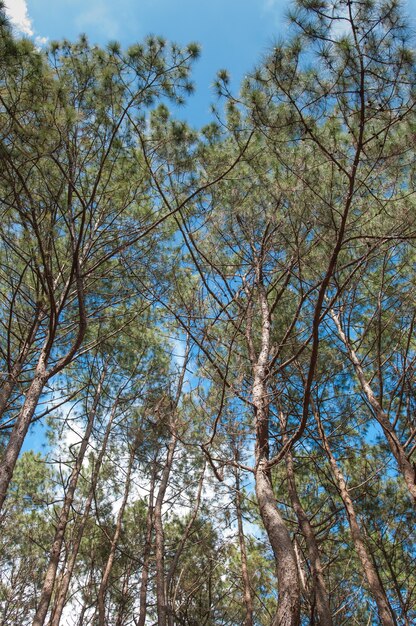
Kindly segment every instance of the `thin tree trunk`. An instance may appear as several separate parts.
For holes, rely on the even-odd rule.
[[[195,504],[191,515],[176,550],[169,569],[166,576],[166,587],[169,597],[173,578],[176,571],[179,560],[193,525],[197,517],[199,510],[205,473],[206,464],[204,464],[199,481],[198,488],[195,500]],[[173,597],[169,602],[168,620],[169,626],[174,626],[174,617],[175,609],[174,611],[175,598]]]
[[[415,471],[404,450],[387,415],[382,408],[365,376],[359,359],[358,358],[342,328],[339,318],[332,311],[332,317],[337,327],[338,333],[348,352],[351,361],[354,367],[357,377],[378,422],[381,426],[384,432],[392,453],[396,460],[400,471],[406,483],[409,492],[416,502],[416,478]]]
[[[173,431],[170,442],[168,447],[168,451],[160,482],[154,510],[155,549],[156,583],[156,593],[158,620],[158,626],[166,626],[167,622],[166,588],[165,577],[164,550],[164,533],[162,515],[162,508],[172,466],[177,440],[177,436],[175,426],[173,426]]]
[[[298,541],[297,542],[297,537],[294,537],[293,544],[298,568],[301,591],[306,597],[308,592],[307,588],[307,584],[305,572],[302,563],[301,552]],[[314,608],[313,605],[311,608],[313,613]]]
[[[108,422],[99,454],[91,476],[91,485],[84,508],[83,514],[76,532],[76,536],[67,565],[61,579],[51,617],[50,626],[59,626],[66,600],[75,565],[86,524],[90,515],[90,511],[97,485],[100,471],[106,451],[108,441],[111,431],[118,404],[118,396],[113,405]]]
[[[19,355],[8,374],[7,377],[0,390],[0,418],[7,409],[8,402],[12,394],[19,376],[25,363],[29,353],[29,351],[35,340],[38,329],[44,314],[43,313],[39,307],[36,312],[35,318],[28,333],[27,338]]]
[[[114,626],[122,626],[124,617],[126,612],[128,592],[131,573],[132,564],[131,561],[125,574],[122,589],[120,603],[120,607],[118,611],[116,620]]]
[[[7,493],[14,469],[33,416],[36,409],[47,379],[46,368],[46,355],[43,351],[38,361],[34,376],[26,395],[24,403],[20,411],[13,428],[0,466],[0,512],[1,512]]]
[[[111,543],[109,555],[105,566],[100,585],[97,598],[98,614],[98,626],[105,626],[105,600],[109,579],[114,562],[117,547],[121,531],[124,513],[130,490],[131,478],[131,474],[137,446],[136,443],[131,448],[127,470],[125,487],[122,502],[117,517],[115,529]]]
[[[137,626],[145,626],[147,607],[147,593],[152,542],[153,520],[153,506],[156,471],[156,461],[154,461],[149,494],[149,499],[146,522],[146,537],[143,552],[143,561],[141,577],[141,581],[139,599],[139,614],[137,622]]]
[[[403,626],[411,626],[411,624],[407,614],[407,609],[406,604],[403,598],[402,591],[395,571],[392,565],[392,561],[386,551],[383,540],[381,531],[380,530],[378,524],[376,524],[377,532],[379,539],[379,546],[383,554],[385,561],[387,567],[390,573],[391,578],[402,612]]]
[[[66,354],[59,359],[51,369],[47,370],[47,364],[53,344],[56,327],[50,329],[42,347],[32,380],[25,397],[23,405],[18,415],[5,450],[4,456],[0,464],[0,513],[3,506],[18,457],[42,393],[46,383],[71,362],[82,343],[87,327],[87,321],[85,308],[83,287],[80,272],[79,259],[76,259],[75,268],[79,313],[78,331],[73,343],[69,348]],[[63,300],[59,305],[58,310],[63,306]],[[65,290],[65,299],[69,292]]]
[[[316,409],[314,407],[314,413],[322,443],[328,459],[342,500],[346,511],[352,537],[357,554],[361,562],[365,576],[366,576],[369,588],[376,602],[380,623],[384,626],[398,626],[395,617],[390,605],[377,570],[372,559],[367,550],[359,525],[352,500],[349,494],[345,479],[331,450],[329,442]]]
[[[85,601],[85,603],[83,605],[81,610],[80,613],[78,621],[77,626],[83,626],[84,624],[84,618],[85,614],[89,607],[88,606]]]
[[[236,466],[234,474],[235,474],[235,504],[238,530],[241,564],[241,574],[243,585],[243,593],[246,612],[244,623],[244,626],[253,626],[253,615],[254,609],[248,569],[247,551],[245,541],[241,503],[240,480],[239,471]]]
[[[328,595],[323,574],[323,569],[317,540],[314,531],[307,515],[301,503],[298,493],[296,484],[293,460],[291,450],[285,456],[288,490],[291,502],[297,518],[299,526],[305,539],[312,575],[313,585],[320,626],[333,626],[332,614],[329,603]],[[279,414],[283,432],[286,428],[286,421],[283,415]],[[283,441],[287,441],[287,436],[284,434]]]
[[[164,554],[165,550],[163,521],[162,516],[162,509],[171,471],[178,438],[177,427],[177,418],[176,414],[183,386],[189,355],[190,344],[188,336],[187,339],[185,353],[174,401],[172,404],[169,421],[171,430],[171,438],[168,446],[168,450],[159,485],[154,511],[155,551],[156,581],[156,591],[158,622],[158,626],[167,626],[167,590],[166,586]]]
[[[71,473],[68,489],[65,495],[64,503],[59,516],[49,561],[45,576],[38,606],[33,622],[33,626],[43,626],[46,618],[53,591],[61,553],[62,546],[69,517],[84,458],[89,442],[99,402],[101,397],[103,385],[107,370],[106,364],[103,368],[102,373],[95,392],[92,406],[88,416],[87,427],[80,446],[76,461]]]

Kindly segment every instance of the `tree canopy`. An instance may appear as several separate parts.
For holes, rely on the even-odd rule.
[[[416,497],[415,190],[415,58],[413,38],[398,0],[295,0],[290,11],[290,30],[246,76],[237,94],[232,91],[226,70],[219,70],[215,84],[218,98],[210,125],[197,129],[176,117],[177,109],[193,91],[192,66],[200,53],[197,43],[182,46],[153,35],[125,50],[116,41],[99,48],[82,35],[77,42],[53,42],[44,50],[13,34],[0,5],[0,625],[147,626],[273,626],[410,625],[416,621],[415,506]],[[25,449],[39,423],[48,432],[41,452]]]

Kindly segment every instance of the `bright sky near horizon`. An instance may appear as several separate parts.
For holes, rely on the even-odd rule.
[[[103,45],[114,39],[127,46],[141,39],[149,33],[159,35],[184,45],[195,40],[202,46],[202,54],[194,69],[196,92],[190,100],[185,112],[187,120],[197,126],[207,123],[210,119],[210,105],[215,99],[212,84],[219,69],[226,68],[231,74],[233,88],[237,90],[242,77],[257,63],[276,38],[284,36],[288,25],[285,16],[290,0],[210,0],[205,2],[188,0],[53,0],[5,0],[7,13],[16,30],[22,34],[32,37],[39,46],[50,40],[76,39],[80,33],[85,33],[91,42]],[[407,0],[405,8],[416,28],[416,0]]]

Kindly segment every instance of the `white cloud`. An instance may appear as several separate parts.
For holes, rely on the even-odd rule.
[[[34,42],[37,49],[39,50],[48,43],[48,37],[36,35],[33,28],[32,21],[28,14],[28,10],[26,0],[5,0],[5,12],[13,27],[16,32],[21,35],[25,35],[34,38]]]
[[[28,14],[27,4],[25,0],[6,0],[5,7],[6,14],[14,28],[20,33],[24,35],[31,36],[34,34],[32,22]]]
[[[43,47],[43,46],[47,45],[48,41],[49,41],[48,37],[40,36],[36,36],[35,39],[35,43],[38,49]]]

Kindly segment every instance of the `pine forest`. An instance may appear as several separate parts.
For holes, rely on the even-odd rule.
[[[226,70],[218,69],[210,123],[199,128],[183,119],[183,103],[192,102],[193,68],[201,52],[197,43],[178,44],[154,35],[126,47],[109,40],[107,47],[94,45],[85,37],[48,43],[43,49],[15,34],[0,2],[0,626],[411,626],[416,624],[416,318],[415,277],[416,255],[416,85],[414,35],[398,0],[297,0],[290,5],[287,36],[274,42],[235,89]]]

